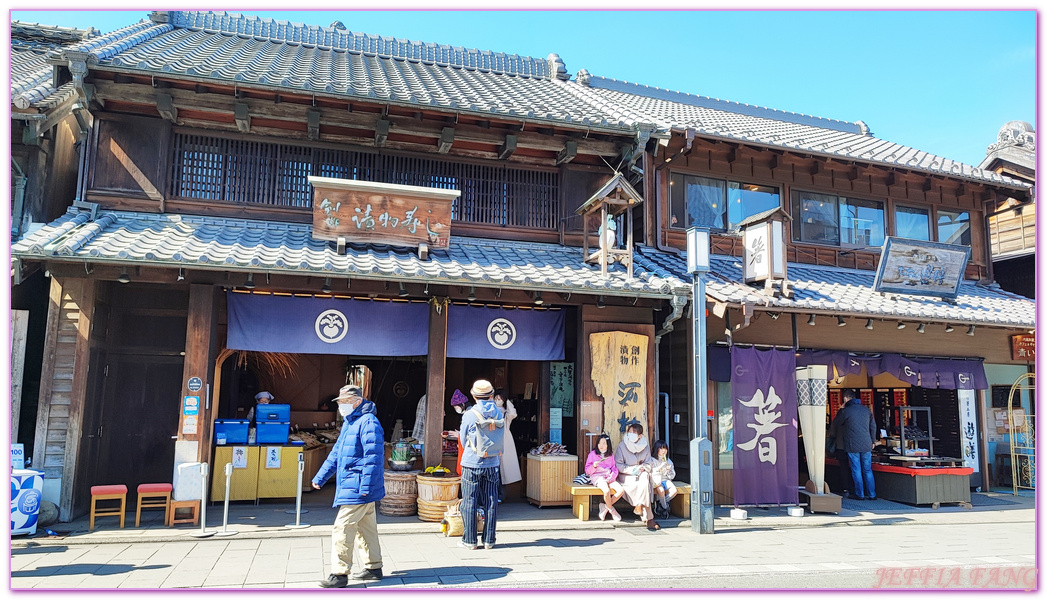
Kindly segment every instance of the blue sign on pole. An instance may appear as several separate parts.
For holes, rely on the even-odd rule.
[[[194,416],[199,414],[199,396],[185,396],[183,404],[183,415],[188,416]]]

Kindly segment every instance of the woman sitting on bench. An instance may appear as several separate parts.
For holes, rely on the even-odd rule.
[[[653,488],[651,474],[653,467],[650,461],[651,453],[647,439],[642,436],[643,428],[639,423],[630,423],[626,429],[626,435],[615,451],[614,456],[619,473],[618,482],[624,487],[626,500],[634,506],[634,513],[646,522],[647,528],[652,531],[660,530],[660,526],[655,521],[651,506],[652,492]]]
[[[615,461],[610,449],[610,439],[608,435],[602,433],[597,439],[596,447],[588,456],[585,467],[585,473],[589,475],[592,484],[603,492],[604,502],[599,504],[599,518],[604,521],[609,511],[614,521],[621,521],[621,516],[614,508],[614,504],[623,496],[624,490],[617,480],[618,472]]]

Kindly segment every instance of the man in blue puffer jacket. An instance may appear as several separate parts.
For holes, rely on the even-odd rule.
[[[319,584],[326,588],[344,588],[348,584],[353,558],[357,553],[364,558],[363,570],[351,576],[357,580],[382,580],[382,559],[377,530],[376,503],[385,496],[383,468],[384,452],[384,431],[376,415],[375,403],[362,398],[362,389],[354,384],[341,387],[337,401],[340,415],[345,419],[340,434],[331,452],[312,481],[313,488],[318,489],[333,475],[337,474],[334,506],[339,508],[332,530],[332,573]]]

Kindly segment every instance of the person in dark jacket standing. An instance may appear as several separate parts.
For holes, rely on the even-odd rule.
[[[851,498],[876,500],[875,484],[871,467],[871,453],[877,437],[876,423],[870,410],[861,403],[852,390],[844,390],[845,405],[837,414],[830,427],[829,435],[835,438],[837,447],[847,453],[853,487]]]
[[[383,467],[384,453],[384,431],[377,417],[374,403],[363,398],[361,387],[349,384],[341,388],[337,399],[339,413],[344,419],[340,434],[331,452],[312,481],[313,488],[318,489],[332,476],[336,474],[336,491],[333,505],[338,508],[332,531],[332,547],[331,574],[319,584],[326,588],[346,588],[350,574],[355,580],[382,580],[382,559],[377,530],[376,503],[385,496]],[[353,556],[363,557],[362,571],[351,575]]]

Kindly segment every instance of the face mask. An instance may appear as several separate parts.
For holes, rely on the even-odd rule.
[[[464,409],[462,405],[455,405],[454,408],[456,412],[460,415],[464,413]]]
[[[634,432],[631,432],[627,433],[626,438],[629,442],[633,444],[637,443],[639,439],[639,435]]]
[[[342,417],[346,417],[353,412],[354,408],[351,404],[343,404],[339,403],[338,408],[339,412]]]

